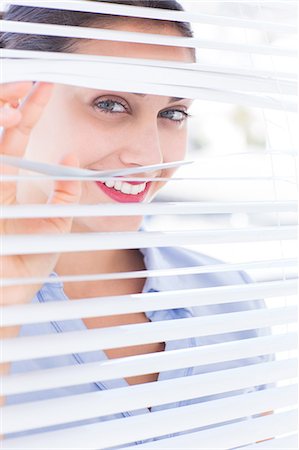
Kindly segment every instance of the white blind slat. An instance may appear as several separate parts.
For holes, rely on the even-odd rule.
[[[161,163],[148,165],[144,165],[136,167],[119,168],[104,170],[94,170],[57,164],[48,163],[26,159],[14,156],[4,155],[0,155],[0,162],[6,165],[50,175],[60,176],[83,176],[90,177],[91,180],[95,180],[98,176],[110,179],[118,176],[148,172],[170,168],[177,168],[189,164],[193,161],[181,160],[183,161],[174,161],[166,163]]]
[[[86,216],[90,217],[113,216],[141,215],[194,214],[218,214],[239,213],[243,212],[248,214],[253,213],[288,212],[295,212],[299,209],[296,201],[276,201],[272,202],[266,201],[247,201],[241,202],[233,201],[231,202],[157,202],[145,204],[145,203],[138,204],[134,203],[124,204],[104,204],[90,205],[37,205],[33,204],[27,205],[18,205],[2,206],[1,211],[1,218],[6,219],[33,218],[60,217],[81,217]]]
[[[198,375],[155,382],[128,386],[115,389],[99,391],[95,393],[79,394],[39,401],[29,402],[6,406],[2,409],[3,433],[8,433],[60,424],[113,414],[118,412],[134,410],[180,401],[185,399],[198,398],[204,396],[228,392],[275,382],[285,379],[296,377],[297,364],[295,360],[262,363]]]
[[[261,298],[296,295],[298,284],[297,279],[287,280],[232,285],[204,288],[188,289],[180,290],[154,292],[117,296],[77,299],[71,302],[54,301],[49,303],[7,306],[0,309],[2,320],[2,325],[5,326],[47,322],[55,320],[66,320],[91,317],[101,317],[114,315],[116,311],[121,314],[188,307],[240,302]]]
[[[148,248],[153,247],[164,247],[182,245],[197,245],[202,244],[262,241],[283,240],[296,240],[297,236],[297,226],[276,226],[271,227],[264,227],[245,229],[230,229],[174,231],[154,232],[156,231],[144,232],[105,232],[99,233],[95,232],[91,233],[74,233],[62,235],[54,234],[48,235],[39,234],[33,235],[8,235],[3,238],[2,251],[2,255],[12,255],[53,253],[102,250]]]
[[[67,61],[101,62],[118,64],[123,65],[151,66],[160,68],[165,67],[175,69],[183,69],[186,71],[197,71],[215,74],[231,75],[231,74],[248,76],[260,78],[268,78],[278,80],[283,79],[297,81],[297,74],[293,72],[285,72],[276,70],[265,70],[254,67],[253,68],[247,67],[243,68],[239,66],[228,66],[223,64],[201,63],[197,62],[191,63],[187,63],[176,61],[166,61],[151,59],[134,58],[114,56],[108,56],[84,54],[67,53],[61,52],[46,52],[34,50],[30,51],[29,50],[7,49],[0,49],[0,57],[4,58],[21,59],[23,63],[30,59],[60,60]]]
[[[149,177],[144,178],[144,181],[151,181],[156,182],[160,181],[175,182],[179,181],[184,182],[196,181],[199,182],[217,182],[222,181],[227,182],[251,182],[260,181],[272,183],[278,181],[294,185],[296,185],[296,181],[295,176],[292,175],[287,177],[277,176],[221,176],[211,177],[207,176],[193,177],[174,177],[170,178],[164,177],[157,177],[153,178]],[[115,177],[97,177],[93,178],[84,176],[73,176],[27,175],[2,175],[2,182],[16,182],[16,181],[45,179],[50,180],[65,180],[88,181],[92,182],[97,181],[107,181],[107,179],[115,179]],[[140,182],[140,176],[139,178],[131,176],[132,177],[122,177],[122,181],[136,181]]]
[[[225,16],[218,16],[215,14],[201,14],[196,12],[174,11],[133,6],[106,4],[102,2],[98,3],[90,1],[84,1],[75,0],[61,1],[54,3],[51,1],[41,0],[12,0],[7,3],[13,4],[38,7],[55,8],[70,10],[121,15],[132,17],[137,17],[150,18],[160,20],[187,21],[211,24],[219,26],[229,26],[256,29],[263,31],[272,31],[276,33],[296,33],[296,26],[286,24],[261,21]]]
[[[246,447],[246,450],[287,450],[297,450],[298,448],[298,434],[292,434],[292,435],[280,438],[272,439],[265,442],[261,442],[256,444],[250,445]]]
[[[182,431],[189,430],[193,428],[207,426],[222,422],[260,413],[278,408],[294,405],[296,396],[296,386],[289,386],[285,387],[255,392],[234,397],[225,398],[190,406],[185,406],[171,410],[155,412],[150,414],[137,416],[98,424],[87,425],[56,432],[52,432],[33,436],[7,440],[5,448],[10,449],[15,448],[19,445],[24,450],[59,448],[60,450],[72,448],[92,449],[97,450],[100,442],[101,448],[124,444]],[[118,432],[114,433],[117,428]]]
[[[140,444],[139,448],[143,450],[166,449],[172,450],[178,448],[183,448],[187,450],[214,450],[219,447],[219,442],[221,442],[221,450],[229,450],[233,447],[244,445],[263,439],[270,439],[274,436],[292,432],[296,430],[297,426],[298,416],[297,411],[291,411],[285,413],[275,414],[264,417],[255,418],[250,421],[250,426],[245,422],[218,427],[211,430],[205,430],[190,434],[149,443],[150,444]],[[128,446],[123,449],[129,449]]]
[[[32,71],[24,65],[21,73],[11,66],[11,64],[6,64],[6,70],[2,74],[2,82],[6,83],[10,82],[25,81],[40,81],[78,86],[94,89],[105,89],[117,91],[132,92],[147,94],[170,96],[179,96],[183,98],[198,99],[228,103],[237,103],[252,107],[281,110],[292,112],[297,112],[297,107],[296,102],[288,100],[284,98],[277,98],[264,95],[244,94],[245,93],[217,89],[186,86],[179,86],[175,84],[147,83],[140,81],[118,80],[95,77],[92,72],[88,74],[77,74],[67,69],[64,73],[59,73],[43,71],[42,69],[38,72]]]
[[[159,373],[166,370],[172,370],[241,359],[294,350],[297,346],[297,336],[295,332],[283,335],[267,336],[213,344],[206,346],[168,351],[164,353],[155,353],[121,358],[76,366],[69,366],[35,371],[27,373],[19,373],[2,377],[2,395],[9,395],[27,392],[33,392],[41,390],[58,388],[64,386],[73,386],[85,383],[96,382],[151,373]]]
[[[297,313],[297,307],[290,306],[282,308],[264,309],[213,315],[168,321],[161,321],[138,324],[70,332],[59,334],[39,335],[38,340],[34,336],[6,339],[3,345],[1,357],[3,362],[29,359],[74,353],[116,348],[149,343],[180,339],[197,336],[206,336],[223,333],[228,333],[291,323],[295,322]]]
[[[145,278],[171,276],[191,275],[234,271],[272,269],[277,269],[284,270],[288,268],[297,266],[298,262],[296,258],[281,258],[283,259],[273,260],[251,261],[243,263],[228,263],[212,264],[200,266],[195,266],[175,268],[150,270],[142,270],[126,272],[116,272],[86,275],[71,275],[52,277],[54,276],[44,277],[33,277],[11,278],[2,279],[2,286],[26,285],[31,284],[42,284],[46,283],[53,284],[68,282],[90,281],[105,280],[139,278]],[[11,308],[7,307],[5,313],[9,312]]]
[[[161,35],[142,33],[86,27],[46,24],[40,24],[27,22],[11,21],[1,20],[0,25],[3,32],[7,32],[31,34],[57,36],[63,37],[80,38],[103,40],[110,40],[124,42],[153,44],[157,45],[178,46],[183,46],[189,48],[210,48],[220,50],[247,52],[294,57],[297,57],[297,52],[291,49],[280,48],[276,48],[272,46],[237,44],[235,43],[204,40],[198,38]]]

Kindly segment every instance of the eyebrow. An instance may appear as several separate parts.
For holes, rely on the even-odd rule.
[[[172,97],[169,99],[169,103],[176,101],[186,100],[187,99],[176,97]],[[143,97],[147,96],[147,94],[135,93],[133,93],[133,95],[137,95]]]

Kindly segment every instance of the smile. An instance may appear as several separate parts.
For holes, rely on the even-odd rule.
[[[142,202],[145,198],[151,184],[150,182],[144,182],[140,183],[136,182],[128,182],[117,180],[109,180],[104,182],[96,182],[97,186],[105,193],[111,198],[119,202]]]
[[[125,194],[136,195],[144,191],[146,187],[146,183],[135,184],[131,184],[126,182],[124,182],[117,180],[107,180],[109,181],[103,183],[109,188],[113,188],[117,191],[119,191]]]

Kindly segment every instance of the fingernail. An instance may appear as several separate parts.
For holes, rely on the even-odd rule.
[[[1,110],[2,114],[7,115],[11,115],[15,110],[9,102],[5,102],[1,108]]]

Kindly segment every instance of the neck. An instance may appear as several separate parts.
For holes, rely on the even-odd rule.
[[[61,276],[66,275],[79,275],[106,274],[116,272],[121,272],[143,270],[144,266],[143,257],[139,250],[115,250],[111,251],[84,252],[72,253],[66,253],[61,255],[54,270]],[[65,283],[64,287],[65,291],[69,298],[77,298],[110,295],[119,295],[137,292],[141,292],[144,284],[145,279],[129,279],[119,282],[116,280],[104,280],[88,282],[79,282]]]

